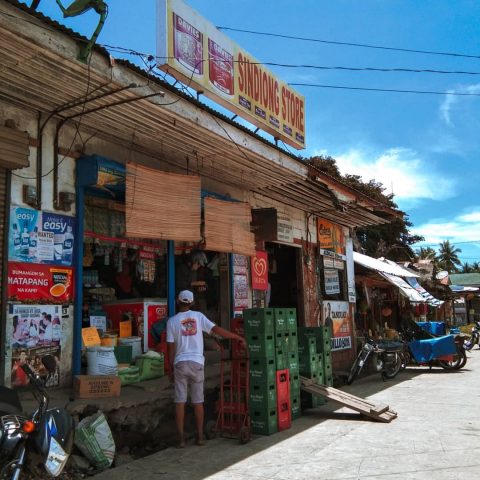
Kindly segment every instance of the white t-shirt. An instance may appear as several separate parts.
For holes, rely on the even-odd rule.
[[[169,343],[175,343],[175,355],[174,364],[183,361],[193,361],[202,365],[204,364],[203,343],[203,332],[210,333],[215,324],[200,312],[190,310],[186,312],[179,312],[168,320],[166,341]]]

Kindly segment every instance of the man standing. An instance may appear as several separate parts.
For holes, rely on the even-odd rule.
[[[178,294],[177,303],[179,312],[168,320],[167,327],[167,344],[171,375],[170,379],[174,381],[174,401],[176,405],[176,423],[179,434],[179,447],[183,448],[185,444],[184,437],[184,426],[185,404],[187,400],[187,390],[190,386],[191,401],[194,406],[194,410],[197,436],[196,445],[204,445],[203,425],[204,421],[204,366],[203,333],[214,334],[224,338],[237,340],[245,345],[245,339],[216,325],[200,312],[191,310],[194,300],[193,292],[184,289]]]

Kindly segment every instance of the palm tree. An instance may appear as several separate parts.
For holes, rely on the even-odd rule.
[[[436,256],[436,251],[431,247],[421,247],[416,251],[416,255],[419,260],[435,260]]]
[[[457,271],[457,267],[461,265],[461,262],[457,254],[461,253],[461,249],[457,248],[447,240],[440,243],[439,246],[438,263],[439,267],[451,273]]]
[[[472,273],[476,272],[475,266],[467,262],[466,262],[462,264],[460,269],[460,273]]]

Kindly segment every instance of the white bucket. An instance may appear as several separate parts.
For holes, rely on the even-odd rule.
[[[119,338],[119,345],[128,345],[132,346],[132,361],[134,361],[138,356],[142,355],[142,341],[141,337],[131,336],[133,337],[129,337]]]
[[[117,375],[118,371],[118,364],[115,356],[113,347],[100,347],[87,348],[87,375]]]

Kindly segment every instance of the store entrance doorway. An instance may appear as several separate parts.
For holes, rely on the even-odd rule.
[[[281,244],[271,243],[266,242],[266,250],[268,254],[270,294],[267,296],[266,303],[268,307],[275,308],[298,308],[301,283],[298,274],[298,266],[301,265],[301,249]]]

